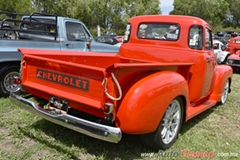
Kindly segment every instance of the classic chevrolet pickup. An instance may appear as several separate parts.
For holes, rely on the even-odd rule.
[[[103,52],[113,52],[117,53],[119,51],[119,47],[114,46],[106,44],[95,42],[91,34],[83,22],[75,19],[53,15],[33,12],[35,13],[28,15],[23,14],[20,20],[15,18],[16,19],[4,18],[0,23],[0,96],[8,97],[10,92],[18,93],[21,91],[19,85],[12,83],[14,77],[19,76],[20,60],[21,62],[22,54],[18,50],[18,48],[30,48],[52,50],[84,51]],[[0,12],[0,15],[9,15],[20,16],[15,13],[4,12]]]
[[[10,98],[13,103],[26,110],[53,122],[90,136],[103,140],[116,143],[120,141],[123,133],[139,135],[143,144],[154,149],[166,149],[172,146],[175,141],[183,123],[218,103],[223,105],[227,99],[232,79],[232,68],[227,65],[217,65],[213,47],[212,30],[209,24],[203,20],[196,17],[167,15],[149,15],[145,16],[137,16],[130,19],[127,25],[123,42],[118,54],[59,51],[47,50],[19,49],[23,56],[21,64],[21,79],[15,78],[15,83],[20,83],[27,95],[21,95],[11,94]]]

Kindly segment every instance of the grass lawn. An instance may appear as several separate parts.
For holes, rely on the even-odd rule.
[[[9,99],[0,98],[0,103],[0,160],[10,160],[14,159],[21,160],[35,160],[39,159],[44,160],[84,160],[95,159],[99,160],[104,159],[114,160],[151,159],[194,159],[207,159],[212,157],[217,160],[226,159],[240,159],[240,73],[234,73],[232,87],[232,92],[230,93],[226,104],[213,107],[201,114],[185,123],[176,142],[169,150],[156,152],[148,149],[142,146],[138,137],[124,134],[122,139],[119,144],[114,144],[95,139],[54,124],[22,110],[10,103]],[[195,158],[200,155],[203,158]]]

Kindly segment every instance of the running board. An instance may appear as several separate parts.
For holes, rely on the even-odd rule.
[[[213,100],[209,100],[200,105],[196,106],[194,106],[190,104],[190,105],[187,110],[186,113],[187,113],[186,117],[186,121],[192,118],[208,109],[214,106],[214,104],[215,106],[217,102]]]

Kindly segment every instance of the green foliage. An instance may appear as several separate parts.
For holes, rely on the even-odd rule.
[[[35,10],[34,9],[32,6],[31,0],[6,0],[8,1],[4,0],[0,0],[0,10],[3,11],[13,12],[24,13],[29,13]]]
[[[233,27],[237,27],[238,26],[239,28],[240,24],[240,10],[239,8],[240,4],[240,0],[227,0],[229,3],[229,12],[231,16],[231,18],[227,19],[227,22],[229,22],[228,25],[230,22],[230,26],[232,24]]]
[[[140,0],[136,1],[128,0],[63,0],[8,0],[0,0],[0,10],[3,11],[23,13],[30,13],[34,11],[52,14],[74,18],[83,21],[87,27],[93,29],[93,36],[97,32],[96,28],[97,24],[101,26],[103,32],[108,31],[118,33],[122,33],[125,29],[126,24],[130,18],[138,15],[161,14],[160,4],[162,0]],[[231,27],[235,28],[240,27],[240,12],[239,8],[240,4],[240,0],[174,0],[174,8],[169,14],[182,15],[190,15],[194,16],[199,17],[205,20],[212,26],[214,30],[223,30],[224,28]]]
[[[159,0],[142,0],[137,3],[132,1],[126,0],[122,1],[116,0],[67,0],[69,1],[61,0],[21,0],[30,3],[30,5],[32,1],[34,11],[52,14],[74,18],[83,21],[87,26],[91,28],[95,27],[99,25],[109,31],[113,31],[115,30],[119,32],[123,32],[126,24],[130,17],[138,15],[151,14],[157,14],[161,13],[159,6]],[[19,4],[13,0],[9,2],[1,0],[0,2],[3,1],[4,3],[0,3],[0,7],[2,4],[2,8],[5,8],[5,4],[10,8],[5,11],[14,12],[19,12],[16,6]],[[27,9],[25,12],[30,13]]]
[[[183,15],[190,15],[202,18],[203,19],[209,23],[216,30],[223,30],[223,28],[228,27],[235,27],[239,26],[240,28],[240,12],[239,8],[240,4],[240,0],[200,0],[202,1],[194,0],[174,0],[174,10],[170,12],[170,14]]]

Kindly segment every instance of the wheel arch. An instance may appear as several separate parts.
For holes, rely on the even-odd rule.
[[[5,63],[0,63],[0,95],[4,97],[8,97],[10,92],[11,91],[9,91],[7,86],[5,86],[5,80],[4,80],[6,75],[9,73],[11,73],[7,71],[14,70],[19,72],[20,66],[20,61],[19,63],[15,62],[3,62]],[[16,93],[18,93],[22,90],[18,87],[16,87],[16,92],[14,91]],[[20,75],[21,74],[17,75],[20,76]]]
[[[222,60],[222,64],[226,64],[227,62],[228,57],[230,56],[230,52],[228,52],[224,54],[224,58]]]
[[[227,81],[228,79],[229,83],[229,93],[231,92],[231,88],[232,78],[233,71],[231,67],[227,65],[218,65],[215,70],[215,72],[216,76],[215,74],[216,79],[215,80],[213,92],[212,91],[210,99],[217,101],[215,102],[220,102],[221,100],[222,93],[224,89],[225,84]]]
[[[169,71],[159,71],[161,72],[154,73],[148,76],[141,79],[134,84],[133,85],[124,96],[120,104],[119,104],[116,116],[116,125],[121,128],[123,132],[131,134],[143,134],[152,132],[156,130],[164,114],[166,109],[172,100],[177,97],[181,98],[184,105],[183,107],[184,111],[183,112],[185,117],[185,109],[188,103],[188,86],[186,80],[179,74],[175,72]]]
[[[2,73],[10,66],[18,66],[20,69],[20,65],[21,61],[3,61],[5,62],[0,62],[0,77]]]

